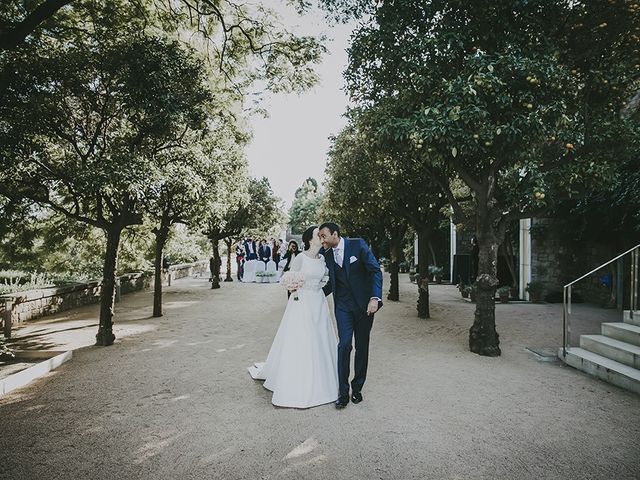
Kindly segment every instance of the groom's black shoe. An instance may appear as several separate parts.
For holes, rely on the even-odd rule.
[[[336,401],[334,406],[338,409],[342,409],[346,407],[349,402],[349,396],[347,395],[341,395]]]
[[[363,399],[362,394],[359,392],[353,392],[352,394],[351,401],[355,404],[360,403]]]

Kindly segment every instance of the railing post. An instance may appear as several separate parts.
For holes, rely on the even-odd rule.
[[[566,350],[570,347],[571,341],[571,326],[570,322],[572,311],[572,286],[593,274],[604,267],[609,265],[614,262],[618,262],[617,287],[617,301],[621,307],[623,296],[622,290],[623,284],[622,274],[623,270],[623,260],[627,255],[631,254],[630,291],[630,314],[632,318],[638,309],[638,291],[640,284],[640,244],[628,250],[569,283],[564,286],[563,295],[563,353],[566,357]]]
[[[5,338],[11,338],[12,322],[13,299],[5,299],[4,324],[3,331]]]
[[[616,267],[616,305],[618,310],[623,311],[624,309],[623,301],[624,281],[624,263],[623,259],[618,259]]]
[[[567,343],[567,287],[564,287],[563,290],[563,357],[566,357]]]
[[[631,279],[631,293],[630,306],[631,316],[638,307],[637,300],[638,302],[638,277],[639,259],[640,249],[636,248],[632,254]]]
[[[572,312],[572,285],[569,285],[567,293],[567,323],[566,334],[567,336],[566,341],[567,347],[570,347],[571,330],[570,321],[571,316]]]

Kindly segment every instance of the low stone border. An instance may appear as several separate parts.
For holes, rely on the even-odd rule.
[[[526,347],[524,350],[531,355],[537,360],[543,362],[555,362],[559,361],[557,354],[557,347]]]
[[[101,281],[94,280],[86,282],[19,292],[11,294],[0,295],[0,320],[6,337],[10,337],[12,325],[23,323],[33,319],[91,304],[99,303],[101,290]],[[153,283],[154,271],[126,273],[119,277],[119,287],[116,293],[116,302],[121,295],[146,289]],[[209,262],[204,260],[192,263],[172,265],[169,269],[162,272],[163,285],[170,285],[170,279],[177,279],[204,273],[208,271]]]
[[[36,379],[43,376],[61,365],[72,358],[72,351],[15,351],[16,359],[34,360],[32,359],[43,359],[43,361],[39,362],[34,365],[0,380],[0,396],[27,385]]]

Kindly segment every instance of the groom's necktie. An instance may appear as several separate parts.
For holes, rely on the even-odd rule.
[[[335,263],[338,265],[342,268],[342,255],[339,249],[334,249],[334,255]]]

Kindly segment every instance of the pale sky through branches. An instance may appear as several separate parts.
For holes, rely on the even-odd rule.
[[[344,84],[342,74],[347,64],[347,49],[353,25],[329,25],[321,12],[315,11],[301,17],[296,14],[292,7],[286,9],[280,8],[285,25],[300,34],[313,34],[324,33],[328,39],[327,46],[329,50],[316,70],[320,76],[320,82],[313,89],[302,94],[282,94],[266,96],[263,106],[269,113],[269,118],[254,117],[251,121],[255,136],[246,151],[251,175],[258,177],[267,176],[275,193],[290,207],[295,191],[307,177],[314,177],[322,184],[330,135],[337,134],[346,123],[346,119],[342,116],[346,110],[348,99],[342,88]]]

